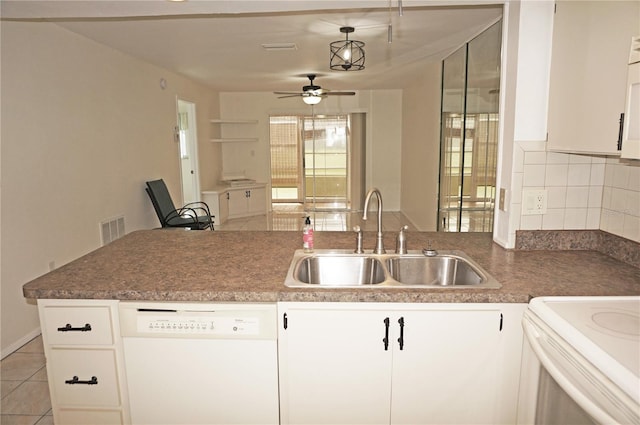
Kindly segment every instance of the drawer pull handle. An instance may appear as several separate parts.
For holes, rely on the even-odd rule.
[[[71,324],[67,324],[63,327],[56,328],[59,332],[78,331],[84,332],[89,331],[93,330],[92,329],[91,325],[87,323],[82,327],[78,327],[74,328]]]
[[[83,381],[79,380],[78,376],[73,376],[73,378],[69,380],[65,380],[65,384],[69,384],[71,385],[78,384],[93,385],[97,385],[98,381],[96,376],[92,376],[90,380],[87,380]]]

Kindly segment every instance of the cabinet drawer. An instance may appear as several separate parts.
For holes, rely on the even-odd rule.
[[[50,376],[54,382],[49,384],[55,392],[57,403],[61,405],[88,406],[119,406],[121,401],[116,368],[116,352],[111,349],[92,349],[52,348],[50,352],[51,357],[47,363],[47,367],[51,368]],[[93,376],[98,383],[88,384]],[[79,382],[73,383],[74,377]]]
[[[113,333],[111,323],[111,312],[109,306],[82,307],[58,306],[48,306],[44,308],[44,323],[48,344],[53,345],[61,344],[78,345],[84,344],[89,345],[108,345],[113,344]]]
[[[89,424],[96,425],[110,425],[123,424],[124,421],[121,410],[88,410],[66,409],[60,409],[59,414],[57,418],[60,423],[67,425],[85,425]]]

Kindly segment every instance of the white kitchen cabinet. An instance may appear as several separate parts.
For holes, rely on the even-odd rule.
[[[235,189],[235,188],[227,190],[228,198],[228,216],[230,219],[255,215],[266,214],[266,190],[264,186],[254,186]]]
[[[213,221],[214,225],[219,225],[225,222],[228,218],[228,202],[226,189],[221,191],[206,191],[202,192],[202,201],[206,203],[209,207],[210,211],[213,216]]]
[[[130,423],[122,345],[119,336],[119,324],[117,306],[118,301],[72,300],[53,300],[39,299],[38,304],[45,354],[47,361],[47,372],[54,419],[55,423],[72,424],[126,424]]]
[[[623,133],[623,137],[621,158],[640,159],[640,62],[635,63],[630,64],[628,69],[627,90],[626,106],[625,113],[625,127]],[[636,37],[637,49],[640,50],[640,37]]]
[[[620,125],[620,116],[624,111],[629,50],[631,37],[637,34],[640,23],[640,5],[634,1],[564,1],[556,3],[554,22],[550,79],[548,134],[547,148],[552,151],[614,155],[620,155],[618,144]]]
[[[279,342],[281,419],[283,424],[408,424],[511,423],[515,421],[522,335],[520,321],[526,305],[512,304],[404,304],[353,303],[279,303]]]
[[[209,207],[214,216],[214,225],[218,225],[223,223],[228,219],[238,218],[250,216],[266,214],[267,208],[266,185],[258,183],[257,184],[238,187],[227,186],[214,188],[213,190],[202,192],[202,199]]]

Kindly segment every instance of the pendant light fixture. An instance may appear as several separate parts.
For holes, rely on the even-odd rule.
[[[365,43],[360,41],[348,39],[350,33],[352,33],[356,30],[352,27],[341,27],[340,32],[345,34],[345,40],[337,41],[330,43],[330,67],[332,70],[347,71],[356,71],[364,69],[365,57],[364,47]]]

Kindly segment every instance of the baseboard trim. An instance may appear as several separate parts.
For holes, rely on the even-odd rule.
[[[29,342],[36,337],[41,334],[40,326],[36,328],[5,348],[1,352],[1,358],[3,359],[9,355],[13,353]]]

